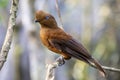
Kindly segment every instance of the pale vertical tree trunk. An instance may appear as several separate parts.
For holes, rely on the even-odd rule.
[[[24,32],[22,36],[21,35],[21,39],[23,35],[25,36],[23,40],[25,40],[27,44],[24,45],[23,43],[23,45],[27,47],[29,60],[30,79],[33,80],[44,80],[45,78],[45,54],[46,53],[42,52],[42,48],[40,46],[39,36],[37,35],[39,35],[38,31],[39,29],[38,27],[33,24],[35,24],[34,21],[34,16],[35,12],[34,7],[34,1],[28,0],[21,0],[21,13],[20,11],[21,15],[22,23],[24,27],[23,30],[24,28]]]

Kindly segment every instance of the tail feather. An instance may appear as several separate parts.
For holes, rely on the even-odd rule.
[[[89,62],[92,67],[97,68],[100,72],[102,76],[106,77],[106,73],[102,67],[96,60],[92,58],[92,60],[91,58]]]

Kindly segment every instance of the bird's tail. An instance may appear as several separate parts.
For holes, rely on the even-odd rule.
[[[92,58],[89,60],[89,64],[93,67],[99,70],[100,72],[103,77],[106,77],[106,73],[102,67],[95,59]]]

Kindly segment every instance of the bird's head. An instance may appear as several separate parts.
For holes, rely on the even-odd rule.
[[[42,27],[46,27],[50,28],[57,27],[57,24],[55,18],[50,14],[40,10],[41,11],[37,11],[35,15],[35,22],[36,22],[40,23]]]

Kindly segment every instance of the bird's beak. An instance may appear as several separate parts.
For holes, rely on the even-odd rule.
[[[40,21],[36,20],[35,20],[36,23]]]

